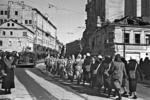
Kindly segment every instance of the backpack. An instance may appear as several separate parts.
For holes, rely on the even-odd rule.
[[[137,64],[136,62],[135,69],[134,70],[130,70],[129,73],[129,75],[131,79],[135,79],[136,77],[136,72]]]

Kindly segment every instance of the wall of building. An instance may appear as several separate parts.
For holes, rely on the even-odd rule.
[[[0,36],[0,41],[2,41],[2,46],[0,46],[0,50],[5,50],[3,51],[8,50],[9,50],[21,52],[22,51],[26,49],[24,48],[30,47],[32,52],[33,50],[33,38],[27,35],[28,36],[23,36],[22,30],[21,28],[21,30],[17,30],[11,29],[12,30],[6,29],[8,30],[4,29],[6,30],[1,29]],[[24,30],[23,31],[24,31],[31,35],[33,33],[28,32],[30,31]],[[4,30],[6,35],[3,35],[3,32]],[[13,35],[10,35],[10,32],[13,32]]]
[[[42,46],[44,46],[48,48],[55,49],[56,45],[57,45],[56,42],[56,34],[57,30],[55,26],[50,22],[48,17],[47,16],[42,14],[38,9],[35,9],[29,6],[25,5],[23,1],[19,2],[16,2],[10,1],[9,0],[8,5],[0,5],[0,10],[1,8],[0,12],[1,14],[1,11],[7,11],[7,14],[0,15],[0,22],[2,18],[3,22],[7,19],[7,20],[11,19],[25,26],[35,33],[37,35],[33,37],[36,38],[38,39],[34,39],[34,44],[36,43]]]
[[[7,21],[8,17],[7,15],[8,11],[8,9],[7,11],[8,6],[3,4],[0,4],[0,26],[3,22]]]
[[[149,4],[150,6],[150,1],[148,0],[141,0],[142,8],[142,15],[146,17],[150,17],[150,7]]]
[[[129,15],[134,17],[137,16],[137,0],[125,0],[125,16]]]
[[[69,56],[73,55],[78,56],[76,55],[80,53],[80,47],[79,43],[80,45],[80,40],[76,40],[70,43],[66,44],[66,55],[71,55]]]
[[[113,21],[116,19],[120,19],[120,18],[124,17],[124,6],[125,8],[124,3],[125,5],[124,0],[113,0],[113,2],[110,2],[110,0],[106,0],[105,3],[105,10],[104,8],[105,16],[105,21],[107,19],[112,22]],[[104,3],[104,0],[103,1]]]

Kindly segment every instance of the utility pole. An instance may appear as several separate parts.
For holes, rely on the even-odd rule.
[[[124,41],[123,46],[123,53],[124,59],[126,55],[125,48],[125,21],[124,23],[124,34],[123,32],[124,35],[123,36],[124,40],[123,43]]]

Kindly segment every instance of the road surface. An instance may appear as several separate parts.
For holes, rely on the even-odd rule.
[[[72,83],[71,84],[68,80],[60,78],[56,76],[46,76],[48,75],[44,73],[43,68],[41,65],[36,68],[16,68],[15,71],[15,82],[16,88],[12,89],[12,94],[6,95],[5,95],[3,90],[1,88],[0,95],[0,100],[41,100],[113,100],[116,98],[112,97],[111,99],[106,97],[105,95],[100,95],[100,94],[97,90],[93,90],[91,89],[87,86],[77,85],[76,82]],[[150,100],[150,85],[143,84],[139,84],[138,87],[138,92],[139,98],[136,100]],[[129,98],[128,98],[124,97],[123,100],[134,100]]]

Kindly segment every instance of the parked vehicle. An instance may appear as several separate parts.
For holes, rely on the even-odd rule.
[[[19,58],[17,62],[17,67],[34,67],[35,65],[36,60],[36,56],[35,53],[31,52],[21,52],[19,56]]]

